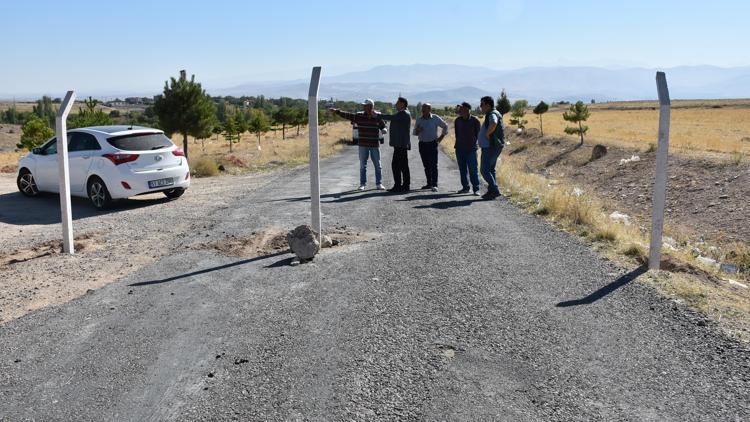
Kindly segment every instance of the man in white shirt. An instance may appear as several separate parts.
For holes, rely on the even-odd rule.
[[[448,125],[441,117],[431,113],[431,106],[428,102],[422,105],[422,115],[418,117],[415,124],[414,135],[417,135],[419,139],[419,151],[424,166],[427,183],[421,189],[430,189],[435,193],[438,189],[438,145],[448,133]],[[441,134],[438,136],[438,128],[442,129]]]

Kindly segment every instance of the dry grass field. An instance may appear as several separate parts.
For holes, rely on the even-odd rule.
[[[296,128],[288,129],[286,139],[283,141],[281,131],[267,133],[261,137],[261,150],[258,149],[257,137],[248,133],[243,134],[241,141],[232,145],[233,152],[229,152],[229,142],[221,135],[204,140],[189,139],[190,144],[189,148],[191,167],[205,166],[207,161],[213,164],[213,168],[222,164],[228,173],[233,174],[264,170],[281,166],[293,166],[305,163],[309,158],[309,144],[307,127],[302,127],[298,137]],[[351,138],[351,125],[347,122],[329,123],[320,128],[320,157],[330,156],[342,148],[345,142]],[[13,133],[0,134],[0,172],[15,173],[18,160],[24,152],[15,151],[15,145],[20,138],[20,127],[15,126]],[[178,145],[182,146],[182,136],[176,135],[171,138]],[[0,125],[6,127],[11,125]]]
[[[697,151],[705,151],[727,153],[750,153],[750,100],[714,100],[696,101],[674,101],[671,113],[670,148],[681,153],[689,153]],[[656,143],[658,128],[658,104],[654,102],[625,102],[590,105],[591,116],[587,123],[589,130],[586,136],[587,142],[629,147],[639,149],[648,148],[649,144]],[[571,124],[563,120],[562,115],[565,109],[556,107],[543,115],[545,136],[571,136],[564,133],[564,128]],[[539,128],[539,119],[535,114],[527,113],[528,128]]]
[[[16,102],[0,101],[0,112],[4,111],[13,106],[14,105],[19,112],[31,112],[36,104],[36,102],[32,101],[18,101]],[[83,98],[78,98],[74,104],[73,108],[71,113],[76,113],[79,107],[83,108],[85,106],[83,102]],[[100,109],[106,113],[116,109],[111,107],[104,106],[100,104],[96,109]],[[59,107],[59,104],[53,104],[54,107]]]
[[[220,135],[203,140],[189,139],[189,150],[191,165],[194,169],[208,165],[207,161],[223,166],[228,173],[235,174],[256,171],[261,171],[281,166],[295,166],[309,162],[309,141],[307,127],[302,127],[298,137],[296,128],[287,130],[286,139],[282,139],[282,131],[269,132],[261,136],[259,149],[257,136],[247,133],[243,134],[240,141],[232,144],[232,151],[229,150],[229,143],[224,136]],[[351,125],[347,122],[339,122],[325,125],[319,129],[320,153],[321,158],[332,155],[341,149],[351,137]],[[175,144],[182,145],[182,136],[176,135],[171,138]]]

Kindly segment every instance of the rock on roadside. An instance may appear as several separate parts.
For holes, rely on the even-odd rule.
[[[302,225],[287,233],[287,241],[292,252],[302,261],[312,259],[319,251],[321,246],[316,234],[309,225]]]

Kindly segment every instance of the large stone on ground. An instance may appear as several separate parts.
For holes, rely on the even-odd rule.
[[[593,147],[591,158],[590,161],[594,161],[599,159],[603,157],[607,154],[607,147],[603,145],[599,144],[598,144]]]
[[[301,260],[311,260],[319,251],[321,246],[317,238],[317,234],[312,229],[309,225],[302,225],[287,233],[287,241],[292,252]]]

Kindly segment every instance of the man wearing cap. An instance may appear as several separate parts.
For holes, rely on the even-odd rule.
[[[379,147],[381,140],[381,130],[385,128],[383,120],[379,119],[377,115],[374,111],[374,102],[370,99],[366,99],[362,104],[363,108],[363,112],[352,113],[339,110],[331,107],[329,111],[357,124],[359,136],[360,183],[359,190],[364,192],[367,180],[366,176],[368,159],[372,160],[375,169],[376,187],[379,191],[385,189],[382,183],[382,172]]]
[[[430,189],[435,193],[438,189],[438,145],[448,133],[448,126],[442,118],[431,113],[431,106],[428,102],[422,105],[422,115],[416,120],[414,134],[418,136],[419,140],[419,151],[424,166],[427,183],[421,189]],[[438,127],[442,129],[441,134],[438,136]]]
[[[408,162],[408,152],[411,147],[411,116],[408,110],[408,102],[404,97],[399,97],[395,105],[397,111],[394,115],[377,114],[378,117],[384,120],[390,121],[389,134],[389,145],[394,148],[392,163],[392,170],[394,181],[394,186],[388,191],[393,192],[408,192],[410,189],[410,174]]]
[[[462,189],[456,193],[463,194],[470,192],[470,181],[473,194],[479,196],[480,184],[478,174],[478,164],[477,160],[478,138],[481,126],[480,120],[475,116],[471,116],[471,105],[464,101],[458,108],[458,116],[455,120],[454,124],[455,128],[455,147],[456,155],[461,181]]]

